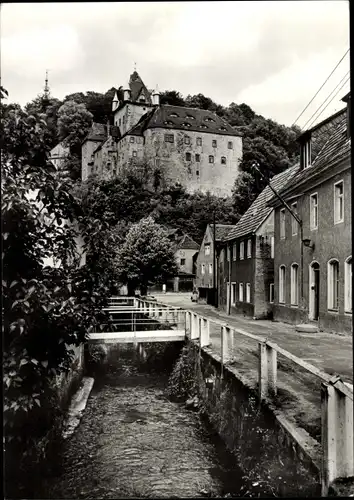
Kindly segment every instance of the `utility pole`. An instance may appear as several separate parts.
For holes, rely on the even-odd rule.
[[[217,283],[216,262],[216,230],[215,215],[215,211],[214,209],[213,216],[213,275],[214,295],[214,306],[217,307],[218,303]]]
[[[262,178],[267,184],[275,195],[280,201],[285,208],[289,211],[292,216],[297,222],[299,224],[300,234],[300,301],[301,307],[303,307],[304,289],[304,276],[303,253],[303,222],[298,216],[290,207],[277,191],[273,187],[268,179],[262,173],[259,168],[259,163],[255,161],[252,165],[252,168],[257,171]]]

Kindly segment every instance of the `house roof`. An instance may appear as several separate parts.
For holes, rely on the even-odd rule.
[[[317,130],[332,122],[333,122],[339,117],[346,111],[346,107],[345,107],[327,118],[318,123],[311,128],[305,131],[301,134],[298,136],[297,140],[298,142],[302,142],[303,138],[304,138],[310,135]]]
[[[177,242],[177,249],[187,249],[196,250],[198,251],[200,247],[188,234],[184,234],[180,240],[180,241]]]
[[[155,108],[152,113],[147,128],[158,128],[175,129],[189,131],[209,133],[234,136],[241,136],[242,134],[234,129],[229,123],[214,113],[208,110],[204,110],[196,108],[189,108],[164,104]]]
[[[272,210],[266,203],[272,198],[273,193],[270,187],[266,186],[237,223],[233,231],[231,231],[226,239],[228,241],[233,239],[245,236],[256,231],[262,223],[270,214]],[[299,164],[296,165],[273,177],[270,182],[271,185],[278,193],[296,173],[300,169]]]
[[[215,227],[215,240],[216,242],[225,240],[229,233],[236,227],[235,225],[227,224],[216,224]],[[214,225],[213,224],[209,224],[210,230],[213,236],[213,229]]]
[[[91,128],[86,136],[82,142],[82,144],[88,140],[95,141],[100,142],[98,141],[102,141],[106,138],[107,134],[107,127],[106,125],[94,122],[91,127]]]
[[[308,185],[310,181],[315,181],[320,179],[325,172],[329,172],[335,166],[344,160],[349,159],[351,153],[350,140],[347,135],[347,120],[346,113],[342,112],[340,119],[332,131],[329,137],[315,158],[311,166],[298,172],[283,188],[282,196],[287,197],[298,192]],[[269,202],[269,205],[276,206],[278,203],[277,197],[273,197]],[[337,114],[332,116],[337,117]]]

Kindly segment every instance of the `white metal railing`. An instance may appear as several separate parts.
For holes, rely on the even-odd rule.
[[[292,354],[276,344],[264,338],[234,327],[221,320],[207,318],[191,310],[183,310],[143,299],[136,299],[135,304],[138,309],[144,311],[148,314],[153,314],[158,308],[177,309],[180,314],[184,314],[186,336],[193,341],[199,341],[201,348],[210,345],[210,322],[220,326],[220,335],[221,345],[220,352],[222,365],[230,361],[235,341],[235,334],[240,334],[258,342],[259,357],[258,362],[258,383],[260,399],[266,399],[277,394],[277,357],[278,353],[318,378],[321,382],[321,434],[322,456],[321,474],[322,492],[323,496],[327,495],[329,485],[337,479],[350,477],[354,476],[354,464],[353,453],[354,443],[353,420],[353,386],[342,381],[339,376],[332,376]]]

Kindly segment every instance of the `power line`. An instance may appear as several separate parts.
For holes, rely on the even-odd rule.
[[[329,105],[334,99],[337,95],[350,79],[350,77],[348,77],[346,81],[343,84],[338,90],[336,93],[321,112],[310,125],[309,128],[311,128],[316,120],[317,120]]]
[[[295,124],[298,120],[303,114],[324,86],[337,68],[342,61],[348,53],[350,50],[350,48],[349,48],[344,55],[340,60],[327,78],[310,101],[297,118],[293,123],[292,126],[296,125]]]
[[[300,128],[305,129],[307,125],[322,107],[337,89],[341,84],[345,78],[346,79],[350,72],[348,71],[344,77],[341,80],[327,97],[307,121],[303,127]]]

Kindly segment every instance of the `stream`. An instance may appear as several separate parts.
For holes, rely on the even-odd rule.
[[[95,382],[80,424],[73,435],[64,442],[57,456],[54,471],[43,482],[41,490],[34,498],[85,499],[212,497],[221,496],[242,496],[247,488],[242,481],[242,472],[237,466],[234,458],[226,449],[221,440],[208,424],[202,421],[198,413],[187,409],[184,404],[172,401],[167,397],[166,390],[168,374],[143,372],[139,368],[133,347],[115,346],[110,351],[108,362],[95,373]]]

